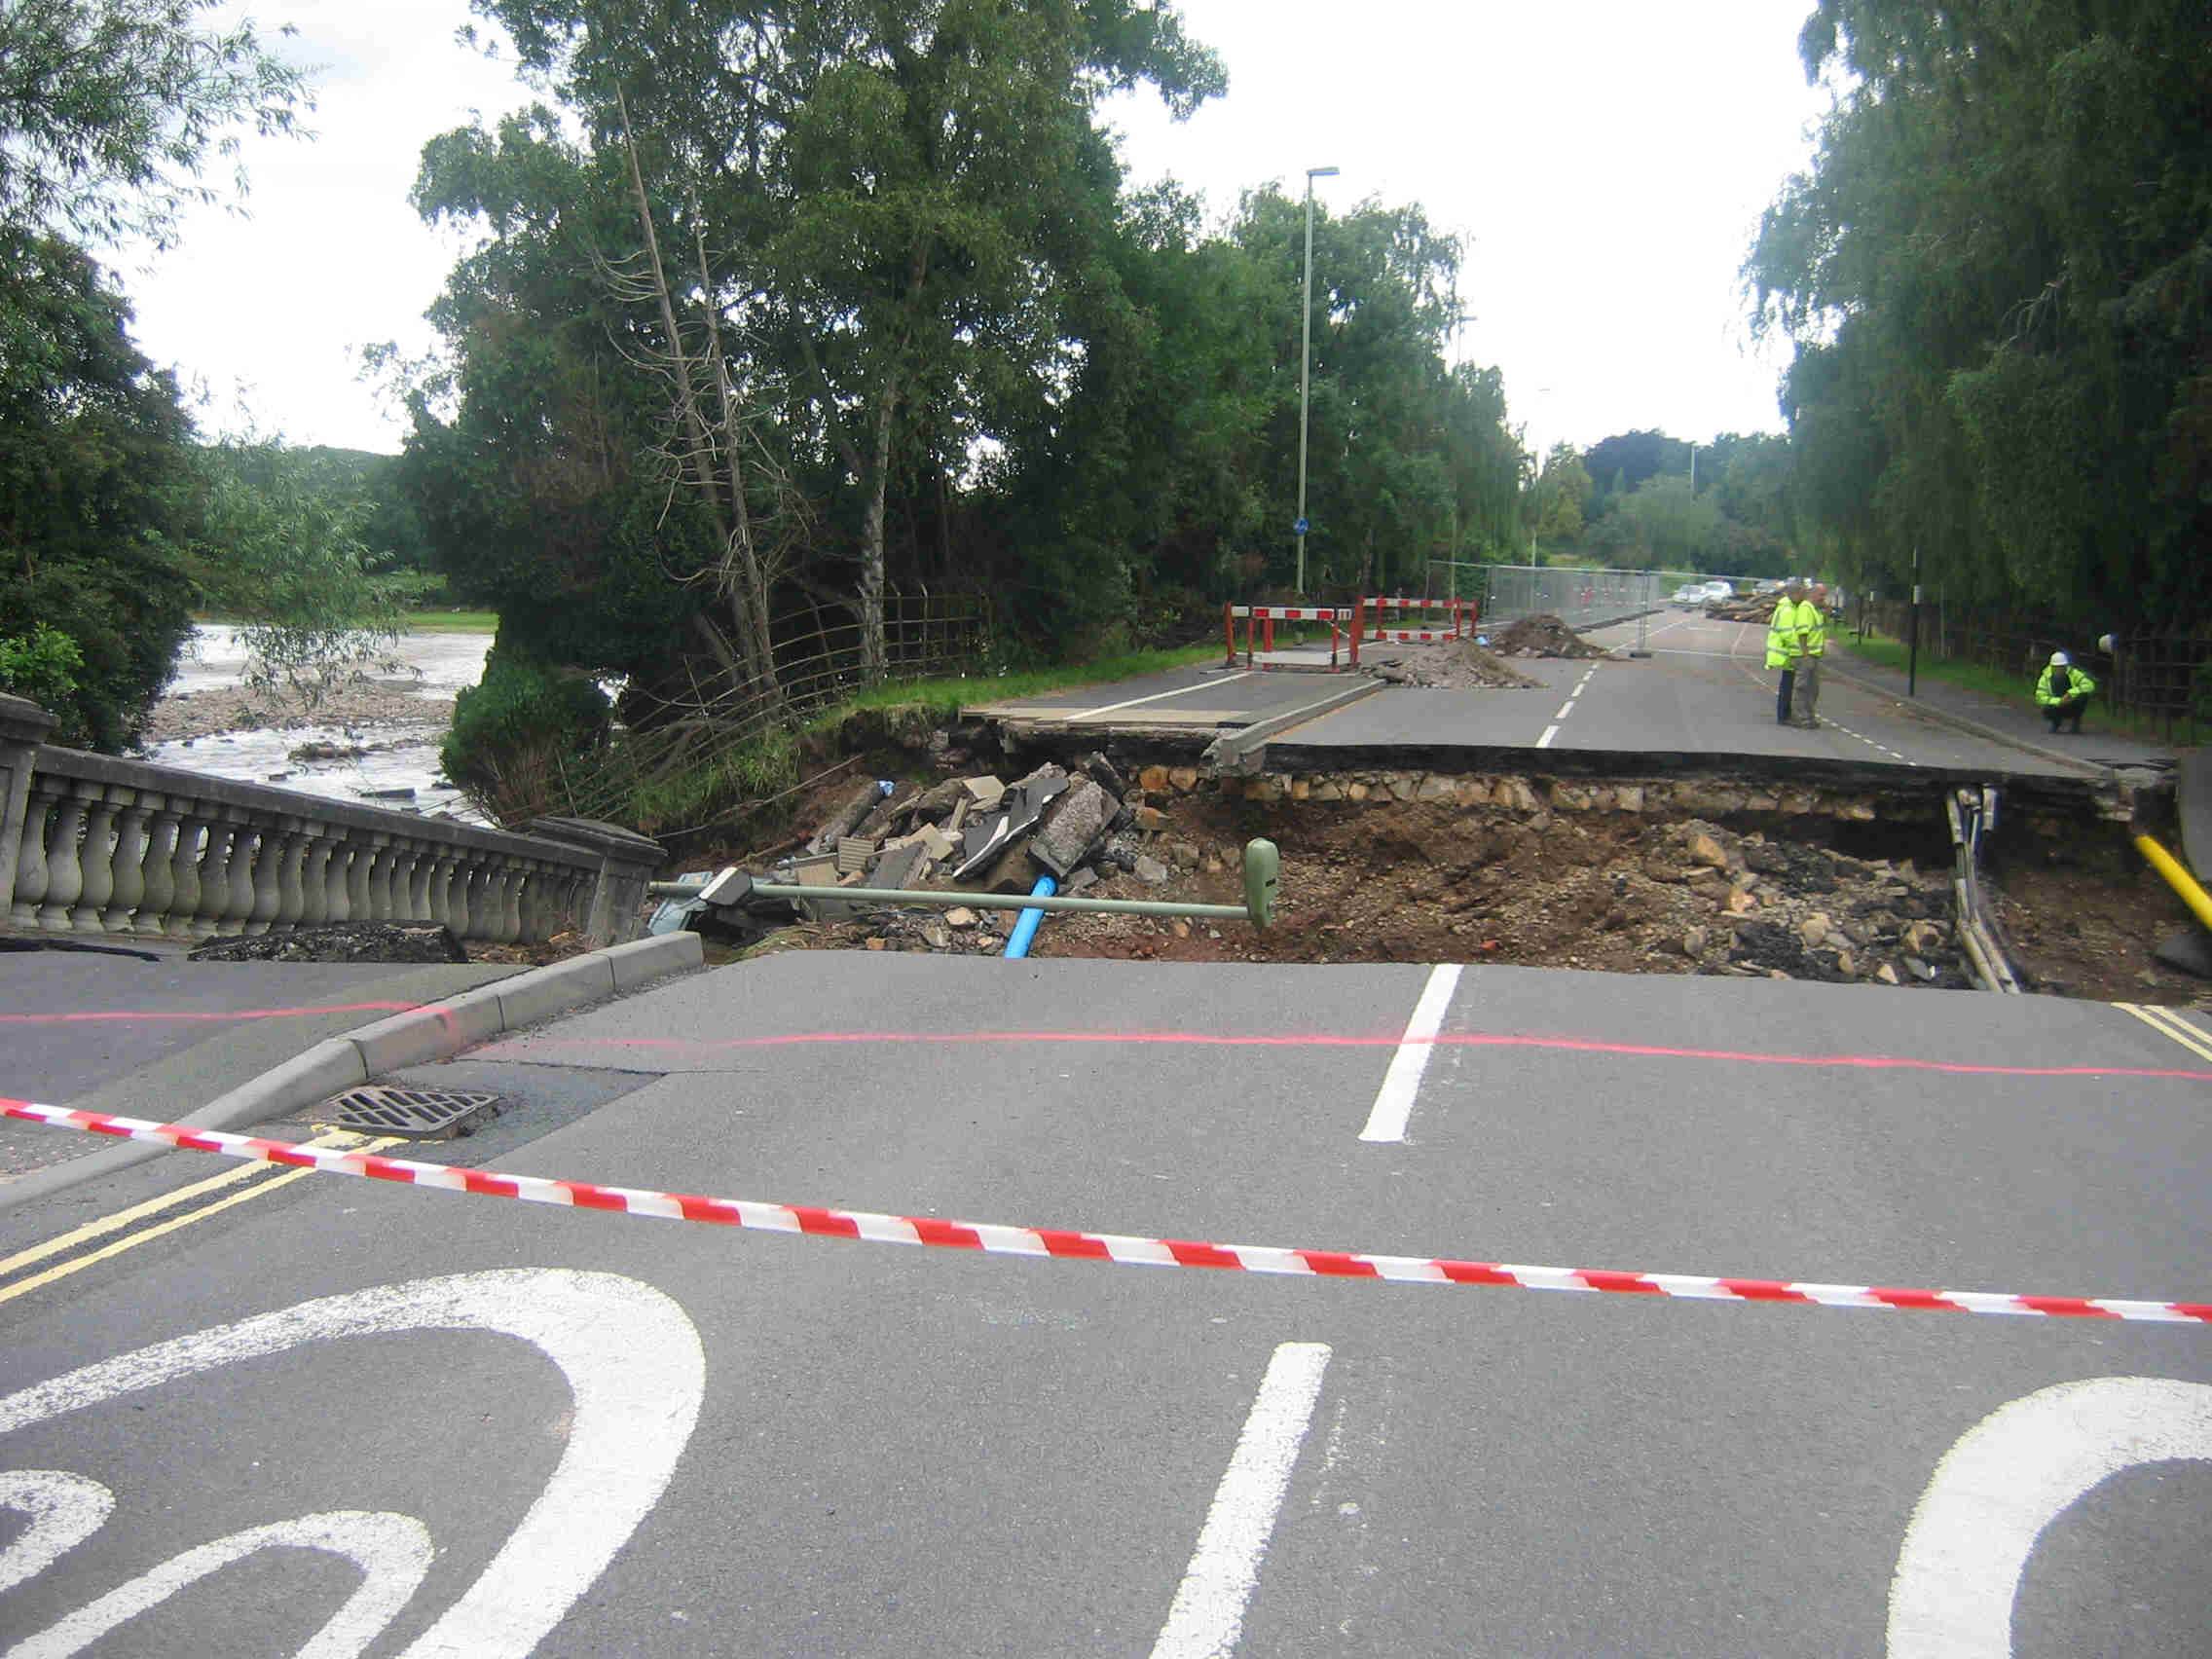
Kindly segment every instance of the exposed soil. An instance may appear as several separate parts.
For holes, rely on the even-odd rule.
[[[1281,851],[1281,898],[1274,925],[1263,932],[1244,924],[1066,913],[1048,916],[1031,955],[1199,962],[1493,962],[1615,972],[1805,978],[1941,989],[1972,984],[1952,929],[1948,841],[1932,834],[1907,855],[1784,838],[1703,820],[1592,814],[1538,817],[1442,803],[1256,803],[1192,795],[1159,800],[1165,821],[1142,836],[1166,880],[1114,873],[1088,890],[1090,896],[1240,903],[1239,851],[1249,836],[1267,834]],[[2136,860],[2117,826],[2046,843],[2022,834],[1984,869],[1985,884],[2013,947],[2013,966],[2033,992],[2096,999],[2212,1005],[2212,986],[2153,960],[2157,942],[2193,920],[2179,899]],[[1015,914],[1005,898],[979,894],[964,913],[909,909],[788,929],[755,949],[855,948],[967,954],[1000,953]],[[695,867],[751,861],[736,848],[687,861]],[[847,784],[824,787],[824,814]]]

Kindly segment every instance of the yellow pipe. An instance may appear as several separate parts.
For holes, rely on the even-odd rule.
[[[2164,877],[2207,928],[2212,928],[2212,899],[2182,865],[2155,839],[2146,833],[2134,836],[2136,846],[2157,870]]]

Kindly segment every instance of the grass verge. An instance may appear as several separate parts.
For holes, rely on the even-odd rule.
[[[1915,665],[1909,665],[1906,643],[1868,632],[1863,638],[1839,626],[1830,632],[1830,645],[1839,645],[1862,661],[1997,698],[2032,708],[2034,683],[1982,664],[1932,656],[1924,651]],[[2157,746],[2174,742],[2171,732],[2157,719],[2111,705],[2101,694],[2091,702],[2087,725]]]

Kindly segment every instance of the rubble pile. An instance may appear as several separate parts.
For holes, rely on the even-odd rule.
[[[1011,783],[987,774],[949,779],[926,788],[871,780],[860,786],[797,851],[757,873],[764,882],[820,889],[820,896],[797,900],[753,898],[735,912],[672,904],[655,925],[686,925],[750,940],[794,922],[860,925],[869,948],[903,947],[956,953],[994,953],[1019,910],[1003,901],[1031,895],[1040,877],[1050,876],[1060,894],[1077,895],[1111,873],[1127,872],[1147,881],[1165,881],[1168,871],[1143,850],[1140,832],[1160,817],[1102,754],[1092,753],[1073,771],[1049,763]],[[840,889],[974,892],[979,902],[972,907],[900,906],[889,901],[839,899]]]
[[[1386,682],[1415,686],[1456,689],[1540,687],[1544,682],[1516,669],[1472,640],[1450,642],[1411,643],[1389,647],[1390,654],[1379,654],[1371,647],[1362,664]]]
[[[1615,654],[1606,648],[1585,642],[1557,615],[1539,613],[1519,617],[1503,629],[1482,636],[1490,650],[1501,656],[1563,658],[1604,658]]]
[[[1762,596],[1741,596],[1727,600],[1708,600],[1703,610],[1708,618],[1753,623],[1765,623],[1770,621],[1776,606],[1782,596],[1778,593]]]

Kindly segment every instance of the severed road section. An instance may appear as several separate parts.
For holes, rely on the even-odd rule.
[[[1894,1654],[2198,1653],[2212,1617],[2212,1327],[2108,1320],[1863,1310],[1046,1260],[770,1234],[315,1174],[19,1296],[0,1271],[0,1637],[22,1652],[308,1651],[389,1653]],[[498,1090],[513,1104],[491,1132],[424,1155],[581,1183],[1086,1233],[1820,1283],[2211,1302],[2212,1029],[2201,1015],[2037,999],[1478,967],[1199,967],[799,953],[706,973],[505,1040],[402,1081]],[[68,1222],[143,1194],[120,1186],[68,1202]]]

